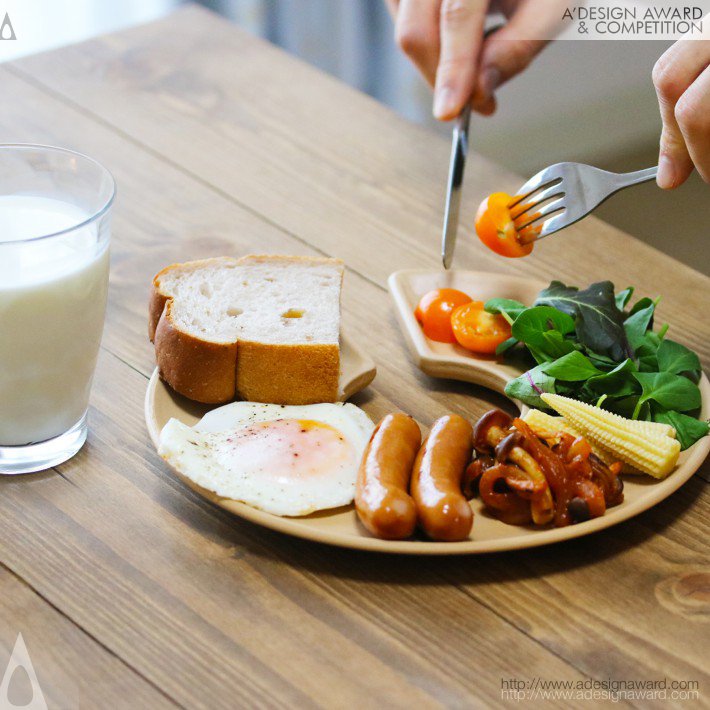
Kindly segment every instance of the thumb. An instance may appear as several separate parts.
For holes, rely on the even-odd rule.
[[[659,187],[666,189],[673,189],[682,184],[690,175],[693,169],[693,163],[687,148],[681,131],[671,109],[669,117],[662,109],[663,121],[663,127],[661,135],[657,180]]]
[[[675,116],[675,107],[685,88],[686,82],[674,76],[673,69],[674,63],[665,58],[669,55],[670,49],[654,66],[652,78],[657,95],[663,125],[660,142],[659,160],[657,178],[657,183],[661,188],[670,189],[677,187],[685,181],[693,170],[693,164],[681,130]]]

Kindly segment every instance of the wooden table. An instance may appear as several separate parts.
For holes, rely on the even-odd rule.
[[[710,527],[707,465],[671,498],[638,518],[591,537],[518,553],[458,558],[403,558],[341,550],[289,538],[243,522],[200,499],[174,478],[153,450],[143,422],[143,396],[155,361],[146,336],[146,299],[150,277],[165,264],[212,255],[269,252],[339,255],[348,265],[343,302],[345,326],[376,358],[380,372],[373,386],[356,400],[374,418],[399,407],[426,424],[448,410],[475,417],[500,398],[470,385],[429,379],[413,367],[400,336],[385,285],[389,272],[404,267],[437,267],[448,142],[406,122],[379,104],[200,9],[188,7],[165,20],[0,66],[2,141],[53,143],[87,152],[110,168],[120,188],[115,213],[108,321],[93,395],[89,442],[79,455],[53,472],[0,481],[0,671],[21,631],[50,708],[222,708],[266,706],[323,707],[474,707],[508,705],[501,695],[503,680],[670,679],[699,681],[703,701],[710,699],[707,669],[710,571],[706,550]],[[661,295],[660,318],[671,322],[672,336],[697,350],[710,366],[709,279],[591,217],[539,247],[529,260],[502,260],[478,245],[464,226],[458,247],[456,265],[583,284],[609,277],[621,288],[634,283],[640,294]],[[521,179],[475,156],[466,178],[462,225],[471,225],[477,204],[489,191],[516,189]],[[545,705],[592,708],[588,702],[556,699]],[[668,702],[619,702],[619,706],[668,706]]]

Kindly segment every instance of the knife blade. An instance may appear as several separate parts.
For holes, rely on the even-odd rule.
[[[442,238],[442,261],[445,269],[449,269],[451,265],[455,248],[458,226],[462,184],[468,148],[468,135],[471,107],[467,105],[455,121],[453,129],[452,142]]]

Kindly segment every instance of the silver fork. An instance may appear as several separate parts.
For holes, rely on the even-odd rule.
[[[516,230],[522,243],[530,243],[554,233],[582,219],[611,195],[624,188],[652,180],[656,177],[657,167],[626,173],[613,173],[580,163],[562,162],[548,167],[538,173],[522,186],[509,205]]]

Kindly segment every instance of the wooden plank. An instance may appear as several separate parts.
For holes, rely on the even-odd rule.
[[[4,675],[19,633],[23,636],[41,692],[50,708],[106,707],[123,708],[174,708],[174,703],[94,639],[78,628],[67,618],[5,567],[0,567],[0,678]],[[28,675],[16,672],[10,681],[8,699],[14,705],[4,705],[4,701],[0,701],[3,707],[23,707],[33,696]]]
[[[299,542],[237,520],[196,497],[168,475],[146,437],[141,408],[146,379],[109,354],[102,354],[91,415],[93,427],[88,446],[61,470],[70,482],[52,474],[22,485],[5,485],[0,502],[0,550],[6,565],[41,589],[50,601],[119,656],[135,666],[179,703],[191,707],[249,706],[258,702],[355,706],[359,698],[389,698],[393,707],[460,705],[474,697],[493,704],[499,697],[499,668],[518,676],[532,669],[574,679],[582,677],[577,671],[518,632],[516,628],[447,581],[434,561],[391,560]],[[489,659],[490,666],[470,672],[481,654]]]
[[[339,255],[355,270],[382,285],[392,269],[416,266],[437,267],[443,196],[449,149],[445,141],[409,124],[384,107],[202,9],[191,6],[163,21],[12,63],[9,67],[63,97],[205,181],[208,185],[325,252]],[[515,190],[522,180],[476,156],[469,161],[462,207],[462,228],[456,260],[457,267],[488,269],[582,284],[608,277],[620,286],[635,284],[640,292],[664,296],[658,315],[674,323],[673,336],[698,350],[706,366],[710,363],[710,342],[698,328],[696,315],[710,299],[710,279],[594,218],[585,220],[537,247],[534,257],[505,261],[480,246],[472,234],[473,215],[482,197],[494,190]]]
[[[199,500],[167,474],[148,441],[141,413],[146,377],[107,353],[102,358],[94,391],[90,441],[84,452],[61,468],[66,479],[52,476],[10,487],[2,500],[2,559],[24,578],[41,588],[61,610],[183,704],[225,706],[226,700],[247,704],[261,700],[275,703],[353,702],[361,696],[377,698],[396,688],[395,705],[461,704],[474,697],[493,704],[499,697],[499,667],[520,675],[527,668],[552,669],[563,678],[582,678],[580,673],[524,636],[515,627],[456,588],[440,572],[405,565],[426,591],[406,592],[392,583],[364,583],[360,597],[353,596],[353,562],[348,553],[327,551],[328,558],[337,560],[330,574],[317,574],[324,548],[296,542],[237,521]],[[201,187],[195,181],[9,75],[4,83],[18,117],[32,115],[24,123],[7,114],[0,121],[5,133],[14,140],[38,139],[82,146],[110,165],[123,188],[117,205],[107,345],[146,372],[151,361],[145,338],[145,294],[150,275],[164,263],[209,245],[220,252],[229,246],[235,225],[277,249],[305,248],[301,243]],[[370,413],[389,411],[396,405],[377,392],[368,403]],[[435,631],[447,627],[457,646],[456,664]],[[481,651],[494,660],[490,668],[467,673]],[[380,299],[387,299],[381,289],[359,278],[360,282]],[[181,241],[154,238],[159,230]],[[368,568],[369,556],[361,556],[355,565]],[[248,245],[237,236],[240,250]]]
[[[85,146],[103,150],[96,155],[110,164],[119,179],[125,174],[124,204],[117,207],[117,237],[120,293],[112,295],[113,308],[123,305],[128,311],[108,330],[122,336],[113,338],[111,348],[128,343],[119,355],[132,358],[140,351],[147,355],[139,364],[145,371],[151,364],[149,352],[142,344],[143,312],[141,289],[148,277],[140,272],[144,253],[137,248],[143,243],[148,259],[158,255],[157,267],[175,258],[199,256],[205,247],[218,253],[229,245],[248,247],[248,240],[258,233],[260,242],[270,248],[291,249],[294,245],[288,236],[244,213],[229,200],[199,186],[194,180],[150,157],[57,104],[40,113],[53,116],[52,126],[46,128],[48,139],[69,141],[73,145],[81,138]],[[534,636],[565,657],[565,648],[583,638],[589,639],[581,670],[595,675],[603,671],[595,657],[601,656],[643,675],[658,672],[666,643],[684,658],[679,667],[694,674],[700,658],[696,644],[686,652],[675,633],[689,633],[689,626],[660,604],[654,613],[659,624],[659,648],[630,655],[617,650],[617,643],[630,619],[643,619],[633,597],[625,595],[608,600],[605,613],[612,621],[608,634],[600,634],[591,618],[578,619],[578,608],[593,603],[605,586],[607,575],[621,576],[626,569],[633,568],[641,585],[651,569],[661,583],[669,580],[667,568],[654,569],[657,557],[678,555],[678,548],[659,537],[609,560],[597,559],[606,566],[603,577],[590,565],[578,569],[574,588],[566,587],[564,571],[575,565],[576,543],[549,550],[484,558],[493,564],[471,566],[477,571],[472,576],[468,565],[443,563],[445,575],[490,608],[499,609],[503,586],[508,603],[504,615],[529,634],[532,620],[525,614],[531,594],[560,599],[572,604],[569,612],[561,602],[557,617],[536,614]],[[406,354],[398,338],[376,343],[386,365],[377,380],[374,397],[365,404],[373,415],[397,403],[428,422],[447,406],[469,414],[481,412],[485,404],[470,398],[470,389],[445,383],[430,397],[431,383],[406,365]],[[390,307],[384,292],[352,273],[347,278],[356,288],[345,295],[346,318],[365,343],[369,336],[367,315],[374,305],[383,313]],[[686,550],[695,538],[693,526],[707,508],[703,497],[685,514],[680,531],[672,536],[690,562],[673,570],[674,574],[687,574],[696,562],[697,552]],[[5,82],[13,97],[13,105],[40,100],[31,89],[11,77]],[[662,526],[669,516],[660,508],[616,530]],[[154,240],[153,229],[165,219],[171,230],[175,221],[179,243]],[[345,570],[352,565],[349,553],[335,553],[334,569]],[[526,579],[536,574],[535,563],[545,565],[551,577],[541,582]],[[609,531],[592,539],[607,540],[601,547],[615,546],[619,532]],[[68,477],[82,476],[83,466],[67,470]],[[425,579],[423,568],[411,566],[411,575]],[[138,403],[120,407],[134,417]],[[159,206],[154,198],[158,184],[163,188]],[[370,603],[376,606],[383,591],[380,587]],[[128,466],[139,468],[140,454]],[[500,580],[520,578],[524,579],[500,585]],[[226,225],[238,225],[232,237]],[[642,532],[625,533],[642,540]],[[579,658],[572,653],[567,657],[577,664]],[[296,557],[303,544],[294,542],[296,553]],[[313,578],[323,585],[322,573]],[[273,546],[281,550],[282,543],[276,540]],[[693,492],[688,493],[687,504],[693,500]],[[142,422],[135,425],[142,432]],[[561,548],[570,552],[560,555]]]

